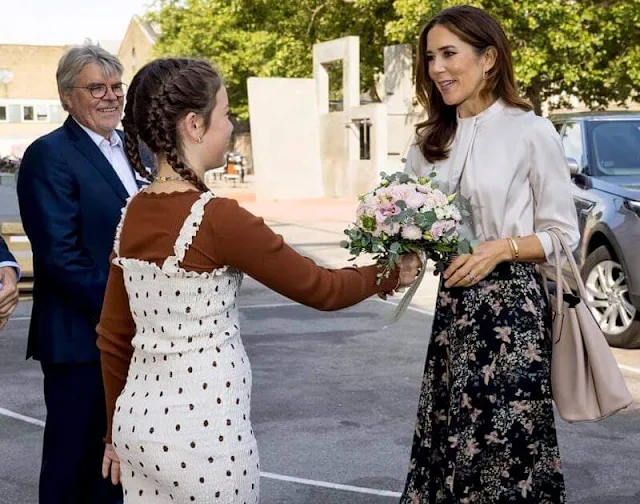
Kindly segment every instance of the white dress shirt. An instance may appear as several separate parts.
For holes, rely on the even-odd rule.
[[[16,272],[17,280],[20,280],[21,276],[21,271],[19,266],[17,262],[9,261],[2,261],[4,262],[0,262],[0,268],[9,267],[10,267],[14,268]],[[0,291],[2,288],[2,284],[0,281]]]
[[[134,174],[126,156],[121,138],[116,131],[112,131],[110,141],[76,121],[82,129],[86,132],[108,160],[130,196],[136,194],[139,190]]]
[[[458,125],[448,159],[432,163],[427,162],[417,145],[410,147],[404,172],[419,176],[427,176],[434,171],[440,189],[448,193],[458,192],[471,203],[471,215],[467,237],[483,241],[536,234],[541,242],[548,260],[553,258],[552,238],[544,231],[555,227],[562,232],[573,249],[577,246],[580,237],[572,194],[569,170],[558,134],[549,120],[507,105],[501,99],[482,112],[470,118],[458,118]]]

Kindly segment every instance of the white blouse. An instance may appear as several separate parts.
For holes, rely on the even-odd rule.
[[[458,118],[458,125],[448,159],[429,164],[416,144],[410,147],[404,172],[416,176],[427,176],[434,171],[440,189],[448,193],[458,192],[471,203],[471,216],[468,230],[462,232],[468,238],[483,241],[536,234],[540,240],[548,260],[553,258],[552,240],[545,230],[556,228],[562,231],[573,250],[577,246],[580,237],[572,194],[570,175],[559,136],[549,120],[507,105],[500,99],[483,112],[470,118]]]

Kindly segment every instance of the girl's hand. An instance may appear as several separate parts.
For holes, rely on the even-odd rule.
[[[118,456],[115,451],[112,444],[106,444],[103,458],[102,469],[102,475],[104,479],[110,478],[113,485],[117,485],[120,481],[120,462]]]
[[[413,253],[403,255],[401,258],[400,265],[399,283],[397,288],[402,288],[410,286],[415,281],[421,270],[423,263],[417,254]]]
[[[388,295],[392,295],[411,285],[420,273],[423,263],[417,254],[413,253],[409,253],[402,256],[398,267],[399,269],[398,285],[390,292],[379,292],[377,296],[386,301]]]

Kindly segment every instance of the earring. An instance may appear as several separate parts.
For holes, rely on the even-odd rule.
[[[197,141],[198,144],[202,144],[203,142],[203,136],[200,136]]]
[[[483,73],[483,80],[486,80],[487,74],[487,70],[484,70]]]

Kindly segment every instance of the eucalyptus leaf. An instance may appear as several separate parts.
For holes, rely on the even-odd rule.
[[[463,254],[467,254],[471,253],[471,249],[470,244],[466,241],[462,241],[458,243],[458,253]]]

